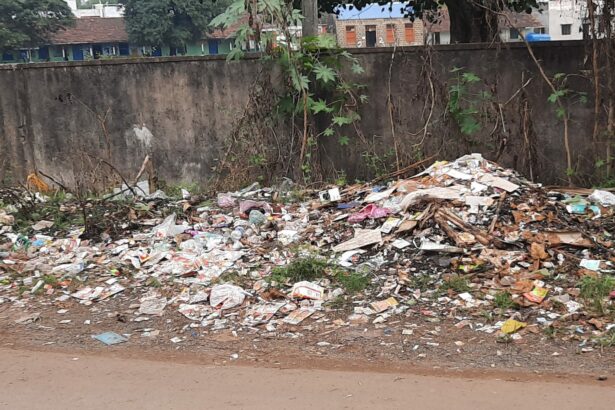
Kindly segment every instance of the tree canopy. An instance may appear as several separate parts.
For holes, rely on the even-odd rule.
[[[448,10],[451,24],[451,41],[465,43],[470,42],[489,41],[493,40],[494,36],[498,31],[498,13],[505,11],[510,11],[531,13],[533,8],[538,8],[538,0],[408,0],[402,2],[405,15],[412,19],[419,18],[438,18],[438,11],[445,6]],[[368,4],[376,2],[384,7],[393,7],[392,2],[384,0],[319,0],[319,10],[323,13],[334,13],[337,7],[349,4],[358,9],[362,9]]]
[[[16,49],[43,45],[49,42],[50,35],[73,23],[73,15],[65,0],[0,0],[0,50]]]
[[[207,29],[210,21],[216,16],[224,11],[228,3],[226,0],[124,0],[126,25],[131,42],[136,44],[156,46],[167,45],[175,47],[183,46],[187,43],[200,38]]]

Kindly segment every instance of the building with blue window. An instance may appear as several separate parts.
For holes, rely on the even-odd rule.
[[[74,61],[125,56],[132,55],[123,18],[84,17],[75,20],[75,25],[59,31],[52,36],[50,44],[34,48],[4,52],[2,56],[2,62],[8,63],[58,61]]]

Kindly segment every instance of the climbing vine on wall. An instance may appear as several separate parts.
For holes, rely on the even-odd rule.
[[[323,138],[335,138],[341,146],[350,144],[352,138],[341,131],[346,127],[360,121],[358,107],[367,101],[367,96],[360,93],[363,85],[347,80],[344,72],[348,67],[353,74],[363,74],[363,69],[356,57],[338,47],[334,36],[326,34],[300,38],[297,33],[303,18],[300,11],[281,0],[257,0],[251,1],[237,0],[230,5],[225,12],[212,21],[211,26],[227,29],[231,27],[237,28],[233,49],[228,56],[229,60],[240,59],[249,51],[261,51],[264,59],[269,60],[281,68],[283,73],[283,92],[278,96],[277,111],[295,124],[299,134],[297,169],[306,181],[314,180],[313,169],[319,143]],[[316,119],[327,124],[322,132],[317,132]]]

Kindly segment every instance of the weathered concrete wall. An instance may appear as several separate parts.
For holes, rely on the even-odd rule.
[[[399,156],[404,164],[413,163],[412,158],[423,158],[434,154],[441,158],[450,159],[469,152],[480,152],[488,158],[517,169],[537,181],[553,184],[566,184],[566,159],[563,121],[555,115],[555,105],[547,102],[551,91],[522,43],[491,48],[478,45],[441,46],[431,54],[420,48],[398,49],[391,66],[391,50],[357,55],[366,69],[366,80],[369,102],[360,109],[362,120],[360,130],[364,136],[350,149],[342,149],[345,155],[337,155],[339,149],[334,141],[329,141],[325,151],[335,153],[331,156],[337,169],[345,169],[350,176],[368,177],[363,155],[367,145],[359,141],[367,140],[392,162],[396,160],[391,150],[397,142]],[[589,185],[594,170],[594,155],[603,145],[591,145],[591,132],[593,123],[591,85],[589,80],[580,75],[584,67],[584,42],[552,42],[534,45],[534,52],[550,79],[557,73],[574,74],[568,78],[565,88],[572,90],[566,103],[570,119],[569,135],[576,182]],[[457,123],[447,109],[450,87],[457,84],[456,74],[451,72],[456,67],[480,76],[481,81],[469,87],[465,99],[479,101],[477,94],[486,90],[493,96],[479,104],[481,130],[469,136],[461,133]],[[584,104],[579,102],[578,92],[588,92],[588,102]],[[394,127],[392,127],[388,100],[390,88]],[[428,119],[430,124],[425,133],[424,126]],[[432,110],[432,91],[435,96]],[[333,161],[325,161],[325,165],[331,165]],[[356,132],[349,128],[348,135]]]
[[[212,169],[224,154],[225,141],[233,131],[249,99],[249,89],[264,64],[254,58],[230,63],[219,57],[181,58],[121,60],[4,66],[0,67],[0,182],[24,181],[26,174],[37,169],[70,185],[83,169],[83,157],[105,157],[130,178],[134,177],[146,153],[152,155],[160,178],[169,182],[190,181],[204,183],[212,176]],[[397,49],[392,60],[392,49],[356,51],[366,71],[358,80],[365,84],[369,102],[360,109],[362,120],[358,128],[361,136],[353,129],[346,130],[352,144],[342,148],[333,137],[323,143],[319,159],[328,176],[343,169],[350,178],[371,176],[377,170],[366,166],[365,152],[375,152],[392,166],[396,157],[389,152],[397,144],[399,159],[404,163],[436,153],[443,158],[478,151],[493,159],[497,159],[543,182],[560,183],[565,177],[566,166],[562,135],[563,125],[546,99],[550,93],[523,45],[509,45],[503,49],[467,46],[438,47],[429,55],[421,47]],[[489,91],[496,97],[483,107],[482,131],[471,137],[463,136],[445,108],[452,67],[461,67],[482,77],[479,89]],[[549,75],[561,72],[578,74],[583,68],[584,49],[582,42],[536,44],[535,51]],[[571,107],[571,140],[576,168],[586,169],[593,156],[588,147],[592,118],[592,107],[578,104]],[[567,87],[580,91],[590,91],[590,83],[576,76]],[[266,82],[276,83],[275,69],[265,67]],[[431,124],[425,133],[422,129],[432,109],[432,88],[435,96]],[[290,131],[277,133],[279,144],[287,144]],[[393,128],[388,104],[389,88],[393,110]],[[531,81],[523,90],[519,90],[531,77]]]

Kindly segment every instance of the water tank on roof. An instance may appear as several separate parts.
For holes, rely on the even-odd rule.
[[[526,35],[526,40],[529,42],[533,42],[548,41],[552,40],[549,34],[530,33]]]

